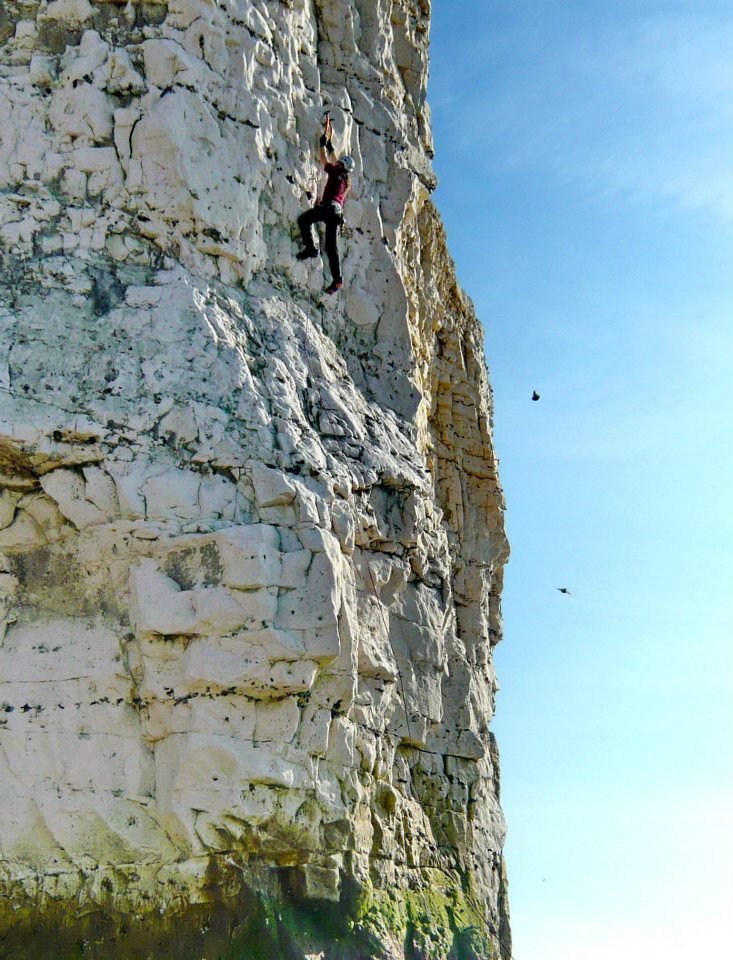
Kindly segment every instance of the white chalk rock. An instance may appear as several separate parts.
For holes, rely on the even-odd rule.
[[[214,936],[257,889],[343,914],[343,954],[372,950],[385,958],[499,955],[508,934],[497,750],[490,731],[497,687],[491,654],[501,635],[500,596],[506,555],[481,325],[458,285],[436,208],[427,88],[430,3],[425,0],[241,0],[237,4],[204,0],[45,0],[0,5],[0,807],[1,940],[11,950],[45,960],[44,924],[65,911],[76,943],[95,942],[99,955],[140,951],[121,936],[125,917],[169,945],[171,926],[198,917],[187,951],[202,956],[225,949]],[[332,116],[336,149],[356,159],[339,244],[344,287],[331,297],[328,257],[299,262],[298,217],[324,190],[317,143],[325,110]],[[297,929],[287,949],[300,957],[331,954],[334,944]],[[121,937],[113,946],[82,926],[103,914]],[[202,933],[200,909],[214,918],[211,934]],[[429,889],[430,920],[416,907]]]

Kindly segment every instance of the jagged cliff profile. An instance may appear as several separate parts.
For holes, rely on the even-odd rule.
[[[497,750],[489,729],[496,686],[491,651],[500,636],[500,590],[507,551],[491,433],[491,403],[479,321],[458,285],[430,194],[435,185],[426,101],[430,0],[3,0],[0,4],[0,887],[0,955],[7,960],[214,960],[224,958],[485,960],[509,954],[509,936]],[[316,149],[323,111],[330,108],[338,143],[357,163],[341,241],[345,286],[336,299],[324,297],[321,263],[298,263],[295,222],[319,187]]]

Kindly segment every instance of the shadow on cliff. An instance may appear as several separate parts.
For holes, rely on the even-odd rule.
[[[0,910],[0,960],[302,960],[313,952],[330,960],[370,960],[389,957],[373,935],[354,927],[351,902],[302,901],[295,871],[284,868],[270,877],[278,889],[256,890],[243,883],[236,898],[226,904],[221,901],[188,905],[181,911],[129,914],[99,905],[78,910],[72,902],[46,904],[43,908],[17,907],[5,903]]]

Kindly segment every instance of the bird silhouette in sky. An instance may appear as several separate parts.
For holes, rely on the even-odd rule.
[[[538,391],[533,391],[531,399],[534,401],[538,401],[540,398],[540,394],[536,392]]]
[[[561,587],[563,588],[557,588],[561,593],[567,595],[571,595],[570,591],[565,587]]]

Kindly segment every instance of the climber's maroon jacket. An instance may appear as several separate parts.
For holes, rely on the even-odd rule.
[[[348,180],[348,175],[340,165],[328,162],[324,165],[324,169],[328,176],[328,180],[323,192],[321,203],[324,204],[335,202],[343,206],[344,201],[349,189]]]

